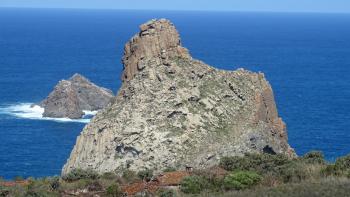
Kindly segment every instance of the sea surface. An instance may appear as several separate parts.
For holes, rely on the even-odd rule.
[[[0,176],[9,179],[16,176],[29,177],[37,177],[59,175],[81,130],[89,119],[74,121],[67,119],[42,119],[40,108],[30,109],[30,105],[38,102],[45,98],[59,80],[69,77],[75,73],[81,73],[97,84],[111,89],[116,93],[121,84],[120,77],[122,69],[121,59],[124,45],[138,30],[139,25],[153,18],[169,18],[174,22],[181,34],[183,45],[188,48],[194,57],[218,68],[232,70],[240,68],[264,72],[273,87],[280,115],[287,124],[290,144],[300,156],[311,150],[322,150],[329,161],[333,161],[337,157],[350,153],[350,15],[344,14],[275,13],[205,12],[89,10],[61,9],[30,9],[0,8]]]

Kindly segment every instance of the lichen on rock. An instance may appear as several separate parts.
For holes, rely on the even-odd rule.
[[[111,171],[120,172],[124,169],[139,171],[144,169],[163,170],[168,167],[182,169],[188,166],[195,168],[203,168],[216,165],[223,156],[242,155],[246,153],[255,153],[284,154],[294,158],[295,152],[288,144],[285,124],[278,115],[272,89],[262,73],[255,73],[241,69],[234,71],[219,70],[192,58],[187,50],[181,44],[178,32],[171,22],[164,19],[151,21],[141,26],[140,31],[126,44],[123,60],[124,65],[123,82],[118,94],[110,105],[95,116],[90,124],[85,127],[78,139],[69,159],[62,170],[63,175],[75,168],[92,169],[101,173]]]

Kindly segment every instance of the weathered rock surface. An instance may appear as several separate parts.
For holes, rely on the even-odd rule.
[[[99,172],[120,171],[127,168],[137,171],[144,169],[162,170],[167,167],[183,168],[187,165],[196,168],[203,168],[217,164],[221,157],[227,156],[266,152],[272,154],[279,153],[294,157],[295,153],[288,144],[285,124],[278,115],[272,89],[262,73],[254,73],[242,69],[235,71],[218,70],[200,61],[192,59],[186,49],[182,47],[178,34],[172,23],[164,19],[151,21],[141,26],[141,31],[125,45],[123,83],[113,103],[98,113],[84,129],[78,139],[69,159],[61,172],[65,174],[75,168],[92,169]]]
[[[54,89],[45,100],[40,103],[40,106],[44,108],[44,117],[63,118],[68,117],[66,118],[76,119],[80,118],[84,115],[84,111],[94,111],[99,110],[105,107],[111,100],[114,97],[112,92],[110,90],[103,88],[97,86],[84,77],[78,74],[74,74],[69,80],[62,80],[56,85]]]
[[[171,62],[165,61],[169,58],[184,58],[188,59],[190,56],[187,49],[183,48],[181,45],[179,34],[173,25],[169,25],[169,22],[165,20],[160,20],[156,22],[152,20],[140,26],[140,33],[136,35],[125,45],[124,52],[124,56],[122,61],[124,65],[124,71],[122,76],[122,80],[125,81],[131,80],[137,72],[144,69],[149,63],[156,64],[161,64],[170,65]]]

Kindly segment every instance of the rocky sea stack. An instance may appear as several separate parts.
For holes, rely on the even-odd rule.
[[[114,96],[112,91],[98,86],[94,84],[80,74],[75,74],[68,80],[62,80],[56,85],[54,89],[45,100],[42,101],[39,105],[45,109],[43,116],[45,117],[60,118],[64,118],[79,119],[84,115],[84,111],[95,111],[100,110],[106,106],[111,100]]]
[[[112,171],[120,172],[125,169],[136,171],[151,169],[158,171],[163,170],[168,167],[183,169],[187,166],[195,168],[204,168],[217,164],[223,156],[242,155],[246,153],[255,153],[284,154],[295,158],[295,152],[288,144],[285,124],[278,115],[272,89],[262,73],[255,73],[241,69],[234,71],[219,70],[192,58],[187,50],[181,46],[179,35],[173,24],[169,20],[161,19],[151,21],[140,26],[141,31],[137,34],[126,44],[123,60],[124,66],[123,83],[117,95],[110,105],[98,113],[84,129],[78,139],[69,159],[61,172],[65,175],[75,168],[86,169],[91,169],[101,173]]]

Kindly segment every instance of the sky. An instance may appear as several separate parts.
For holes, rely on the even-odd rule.
[[[313,12],[350,13],[350,0],[0,0],[0,7],[12,7],[57,8],[77,8],[100,9],[131,9],[154,10],[195,10],[218,11],[262,11],[285,12]]]

